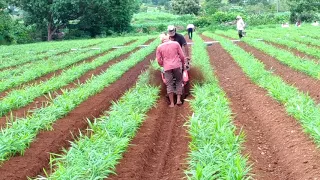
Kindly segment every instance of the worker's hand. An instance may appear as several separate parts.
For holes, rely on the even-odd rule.
[[[188,55],[185,59],[188,63],[191,59]]]
[[[188,61],[184,63],[184,70],[189,70],[190,69],[190,65],[189,61]]]

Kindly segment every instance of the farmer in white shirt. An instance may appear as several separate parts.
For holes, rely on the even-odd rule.
[[[195,26],[192,24],[188,24],[187,27],[189,38],[190,39],[192,39],[192,35],[194,30],[195,30]]]
[[[245,24],[242,18],[240,18],[242,17],[238,15],[236,18],[237,20],[237,27],[238,33],[240,40],[243,36],[243,32],[245,27]]]

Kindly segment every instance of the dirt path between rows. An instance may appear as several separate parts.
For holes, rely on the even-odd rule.
[[[243,49],[248,52],[252,54],[255,58],[259,60],[265,64],[266,69],[272,71],[274,74],[279,76],[287,83],[298,88],[299,90],[309,94],[317,103],[320,103],[320,81],[313,78],[307,75],[302,72],[292,69],[271,56],[243,42],[237,42],[236,44]]]
[[[271,42],[265,41],[263,41],[267,44],[274,46],[278,48],[292,53],[296,56],[304,59],[307,61],[308,60],[314,61],[315,63],[319,63],[320,60],[315,57],[311,55],[309,55],[300,51],[296,49],[292,48],[286,46]],[[298,41],[297,44],[299,43]]]
[[[102,72],[109,68],[110,66],[128,58],[131,54],[139,50],[140,49],[138,46],[137,48],[130,52],[120,56],[119,57],[112,60],[93,70],[90,70],[80,77],[67,85],[55,91],[51,92],[51,97],[54,98],[63,93],[61,89],[66,90],[70,90],[76,87],[78,83],[84,83],[94,75],[98,75]],[[12,111],[2,117],[0,117],[0,128],[5,126],[7,121],[6,119],[12,114],[14,118],[18,117],[20,118],[24,118],[32,114],[32,110],[42,107],[46,107],[49,100],[47,99],[48,93],[46,93],[46,94],[37,98],[31,103],[26,106]],[[97,57],[95,58],[91,58],[90,61],[94,61]],[[153,40],[151,39],[146,43],[149,43]]]
[[[286,179],[290,180],[297,179],[313,179],[320,178],[320,152],[316,147],[312,140],[305,134],[297,120],[287,115],[284,107],[268,96],[266,91],[251,82],[245,75],[242,70],[235,62],[229,54],[222,48],[220,44],[214,44],[207,49],[209,53],[212,65],[219,80],[220,85],[226,93],[231,103],[231,108],[234,115],[234,122],[238,129],[243,129],[246,135],[244,146],[243,154],[249,154],[249,163],[253,163],[252,170],[255,179],[264,179],[281,180]],[[213,39],[204,38],[208,41]]]
[[[3,71],[10,69],[13,69],[19,66],[24,66],[22,65],[30,64],[41,60],[43,59],[38,59],[31,61],[27,62],[12,66],[3,68],[0,68],[0,72]],[[73,51],[69,50],[66,50],[68,51],[57,53],[58,54],[54,54],[54,56],[58,56],[65,55]],[[99,44],[104,43],[102,42],[98,43],[92,45],[81,47],[81,49],[88,48],[92,48]],[[46,60],[50,57],[48,56],[46,57],[42,58]],[[43,54],[44,52],[42,53],[36,53],[39,54]]]
[[[110,66],[128,58],[131,54],[132,53],[136,52],[140,48],[136,48],[135,50],[129,53],[122,55],[118,57],[93,70],[90,70],[80,77],[67,85],[57,90],[50,93],[52,98],[52,99],[63,93],[61,89],[66,90],[71,90],[77,87],[77,84],[82,83],[84,83],[94,75],[98,75],[102,72],[109,68]],[[6,124],[6,120],[8,116],[9,118],[11,113],[14,117],[24,118],[32,114],[32,110],[42,107],[46,107],[47,106],[49,101],[51,101],[47,99],[48,93],[45,94],[45,95],[38,97],[31,103],[24,107],[14,110],[13,110],[6,115],[0,118],[0,127],[4,127]]]
[[[183,171],[187,169],[188,145],[190,141],[187,129],[184,125],[192,113],[189,103],[186,101],[181,107],[177,106],[173,108],[168,108],[168,102],[166,98],[166,87],[162,82],[159,71],[152,71],[150,80],[152,84],[159,85],[161,86],[160,98],[155,107],[148,112],[146,119],[135,136],[120,162],[116,168],[116,175],[111,175],[107,180],[165,180],[172,180],[183,179],[185,176]],[[188,42],[192,42],[189,39]],[[191,47],[190,50],[191,55]]]
[[[79,65],[85,62],[91,62],[97,58],[98,58],[107,54],[115,50],[116,49],[110,49],[90,57],[80,61],[72,64],[56,71],[46,74],[33,80],[23,83],[18,86],[14,88],[12,88],[2,92],[0,92],[0,99],[6,96],[7,94],[8,93],[13,90],[23,88],[24,86],[28,86],[43,83],[41,82],[46,81],[48,80],[54,76],[58,76],[64,71],[70,68],[70,67]],[[124,45],[128,45],[131,44],[135,42],[135,40],[127,43]]]
[[[62,153],[61,149],[70,147],[69,141],[74,141],[73,137],[77,137],[79,134],[79,129],[82,130],[86,129],[88,124],[85,119],[88,118],[92,119],[99,116],[111,106],[111,102],[115,101],[123,95],[123,93],[134,85],[141,71],[146,69],[150,63],[150,60],[155,58],[155,52],[145,58],[145,60],[139,63],[124,74],[121,78],[98,94],[90,98],[82,103],[65,117],[57,121],[53,126],[54,131],[46,131],[40,132],[34,142],[31,143],[30,148],[28,148],[23,156],[18,155],[5,162],[0,168],[0,180],[17,180],[26,179],[27,176],[34,177],[41,173],[42,168],[49,169],[49,163],[50,153]]]
[[[188,156],[188,147],[189,141],[187,128],[184,125],[191,114],[191,110],[188,102],[187,101],[181,106],[176,106],[173,108],[168,108],[168,102],[166,98],[166,87],[162,84],[159,72],[155,71],[151,74],[151,83],[154,84],[161,85],[161,89],[160,98],[155,107],[148,112],[147,117],[134,138],[130,144],[131,144],[116,168],[116,175],[111,175],[107,180],[151,180],[169,179],[171,180],[182,179],[184,176],[184,171],[187,167],[186,159]]]
[[[162,96],[155,107],[147,114],[147,118],[139,130],[135,138],[131,141],[131,145],[128,149],[120,163],[116,168],[116,175],[112,175],[107,179],[114,180],[124,180],[122,179],[131,180],[148,180],[171,179],[169,180],[182,179],[184,176],[184,171],[187,167],[186,161],[189,141],[188,134],[186,128],[183,126],[191,112],[188,103],[185,103],[182,107],[169,108],[166,99]]]

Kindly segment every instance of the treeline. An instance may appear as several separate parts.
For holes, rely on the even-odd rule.
[[[0,22],[13,21],[12,24],[7,24],[4,28],[0,23],[0,38],[10,42],[14,42],[11,37],[15,36],[17,32],[9,32],[8,29],[17,29],[13,24],[23,24],[22,28],[27,27],[34,30],[34,33],[26,32],[32,36],[32,39],[51,40],[54,38],[64,37],[67,33],[68,38],[87,37],[106,36],[115,33],[119,33],[130,30],[130,22],[134,13],[138,12],[140,4],[139,0],[6,0],[0,0],[1,7],[0,10]],[[19,11],[19,16],[17,17],[10,12],[9,7],[14,7],[14,11]],[[17,19],[21,18],[19,21],[13,20],[15,16]],[[4,32],[8,32],[5,35]]]

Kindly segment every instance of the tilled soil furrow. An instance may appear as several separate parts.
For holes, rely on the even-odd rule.
[[[136,48],[136,49],[132,51],[129,53],[122,55],[118,57],[93,70],[91,70],[87,72],[78,79],[77,79],[71,83],[51,93],[51,98],[54,98],[64,93],[61,89],[66,90],[71,90],[76,87],[78,83],[84,83],[94,75],[98,75],[102,72],[109,68],[110,66],[128,58],[131,54],[139,50],[139,48]],[[14,110],[6,115],[0,118],[0,127],[4,127],[6,123],[6,119],[12,114],[15,117],[24,118],[27,116],[32,114],[32,110],[42,107],[46,107],[48,104],[48,94],[42,96],[37,98],[31,103],[24,107]]]
[[[238,129],[242,129],[246,135],[246,142],[244,142],[244,148],[243,153],[249,155],[249,161],[253,164],[251,173],[253,173],[255,179],[291,179],[314,179],[320,177],[320,153],[311,139],[306,135],[297,120],[287,115],[284,107],[267,95],[266,91],[253,83],[245,75],[242,70],[235,62],[229,54],[222,48],[220,44],[216,44],[208,48],[212,65],[219,80],[220,85],[226,93],[231,103],[231,108],[234,114],[234,122]]]
[[[265,41],[265,43],[276,47],[292,53],[296,56],[302,58],[306,58],[306,60],[311,60],[317,63],[319,63],[319,59],[317,59],[317,58],[310,55],[304,53],[296,49],[290,48],[286,46],[267,41],[266,43]]]
[[[70,67],[79,65],[83,63],[84,62],[91,62],[97,58],[105,55],[115,50],[116,49],[110,49],[106,51],[96,55],[85,59],[70,65],[58,70],[57,71],[46,74],[34,80],[32,80],[28,82],[23,83],[20,85],[14,88],[12,88],[8,90],[4,91],[0,93],[0,99],[6,96],[10,91],[22,88],[25,86],[27,86],[35,84],[39,84],[43,82],[48,80],[54,76],[58,76],[65,70],[70,68]],[[136,41],[131,41],[127,43],[124,45],[128,45],[133,43]]]
[[[48,80],[54,76],[58,76],[65,70],[71,67],[71,66],[75,66],[80,64],[84,62],[90,62],[97,58],[101,56],[103,56],[108,53],[114,50],[115,49],[111,49],[107,51],[97,55],[91,57],[81,61],[73,64],[62,69],[60,69],[56,71],[49,73],[38,78],[34,80],[33,80],[23,83],[20,85],[14,88],[9,89],[0,93],[0,99],[6,96],[10,91],[23,88],[24,86],[28,86],[36,84],[39,84],[43,82]]]
[[[122,159],[116,169],[116,175],[112,175],[108,179],[114,180],[116,179],[139,180],[176,179],[182,179],[184,176],[183,170],[186,170],[186,162],[189,140],[186,128],[182,127],[186,120],[187,116],[190,116],[190,108],[187,102],[182,107],[169,108],[165,97],[161,97],[156,106],[148,114],[147,118],[132,141],[130,146]]]
[[[283,64],[279,61],[271,56],[243,42],[238,42],[237,44],[243,49],[248,52],[255,56],[256,58],[265,64],[266,69],[271,71],[275,74],[279,76],[287,83],[298,88],[299,90],[309,94],[317,103],[320,103],[320,81],[313,78],[303,73],[304,72],[297,71]]]
[[[32,61],[23,63],[16,65],[4,68],[0,68],[0,72],[8,69],[13,69],[19,66],[22,66],[27,64],[31,64],[40,60],[42,59],[40,59],[38,60]],[[67,51],[58,53],[53,56],[58,56],[65,55],[71,52],[71,50],[69,50]],[[81,47],[82,48],[92,48],[101,43],[96,43],[98,44],[95,44],[87,46]],[[43,58],[43,59],[47,60],[50,56],[48,54],[48,56]],[[39,54],[44,54],[42,53],[36,53]]]
[[[35,140],[25,152],[23,156],[16,156],[3,163],[0,169],[0,179],[7,180],[7,179],[14,180],[26,179],[27,176],[34,177],[41,173],[43,168],[48,169],[49,167],[49,163],[50,153],[62,153],[62,148],[69,148],[70,144],[69,141],[73,141],[79,134],[79,129],[84,130],[88,125],[86,118],[92,119],[99,116],[111,106],[111,102],[120,98],[123,93],[134,85],[140,73],[148,67],[150,60],[155,58],[155,52],[145,58],[145,60],[139,63],[128,71],[119,79],[114,83],[96,95],[91,97],[76,108],[63,118],[58,120],[53,126],[53,131],[44,131],[38,134],[37,138]]]

